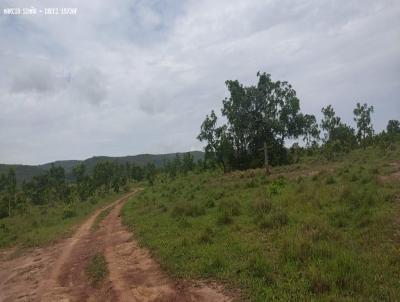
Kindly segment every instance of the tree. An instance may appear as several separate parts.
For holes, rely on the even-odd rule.
[[[64,168],[60,166],[56,166],[52,163],[49,171],[50,183],[51,188],[54,193],[54,194],[53,198],[57,199],[59,201],[65,199],[67,190],[66,186],[65,177],[65,172]]]
[[[200,128],[200,133],[197,137],[198,140],[202,142],[207,142],[207,144],[204,149],[205,153],[205,160],[212,161],[214,161],[216,156],[217,148],[217,146],[216,148],[218,138],[216,136],[216,129],[217,117],[213,109],[210,114],[211,115],[207,115]]]
[[[287,151],[284,144],[286,139],[296,138],[304,132],[303,125],[303,116],[300,112],[300,102],[296,95],[296,92],[288,82],[282,81],[273,82],[269,74],[257,72],[258,82],[256,86],[244,86],[237,81],[225,81],[227,86],[230,96],[224,99],[221,112],[228,122],[217,128],[217,117],[213,111],[206,118],[202,124],[198,140],[207,142],[205,149],[207,160],[211,157],[224,167],[225,172],[228,168],[244,169],[264,165],[268,167],[269,163],[278,164],[287,162]]]
[[[307,148],[308,147],[315,146],[317,145],[319,140],[320,140],[320,131],[318,125],[318,124],[314,115],[310,115],[306,114],[303,119],[303,139],[306,143]]]
[[[144,176],[144,171],[142,167],[138,166],[133,163],[132,162],[130,176],[133,180],[139,181],[143,180]]]
[[[188,172],[193,170],[195,166],[193,155],[189,152],[188,152],[183,155],[182,164],[182,169],[184,174],[188,173]]]
[[[336,116],[335,112],[332,106],[328,105],[326,108],[322,108],[323,118],[321,121],[321,128],[325,130],[324,137],[324,143],[325,141],[324,149],[329,158],[335,155],[335,153],[342,152],[349,152],[355,146],[356,142],[356,138],[354,134],[354,129],[344,123],[342,123],[340,117]]]
[[[103,161],[105,162],[99,162],[94,166],[92,175],[95,188],[100,190],[106,193],[108,193],[112,185],[113,171],[113,165],[112,163],[108,161]]]
[[[11,210],[12,204],[13,202],[15,206],[16,200],[16,186],[17,182],[16,181],[16,177],[15,170],[12,168],[10,168],[8,172],[7,179],[6,188],[7,186],[8,200],[8,216],[11,216]]]
[[[355,132],[353,128],[346,124],[342,123],[339,124],[339,125],[332,130],[331,137],[331,143],[333,143],[337,145],[337,150],[341,151],[348,152],[353,149],[356,145],[356,141]]]
[[[154,164],[150,163],[148,163],[145,168],[145,172],[146,178],[150,185],[153,186],[154,184],[156,173],[156,168]]]
[[[323,107],[321,111],[323,114],[323,118],[321,122],[321,128],[327,132],[324,133],[325,141],[326,143],[332,139],[332,134],[334,131],[340,124],[341,123],[340,119],[341,118],[336,116],[332,106],[328,104],[328,107],[324,108]]]
[[[89,176],[86,175],[86,168],[84,164],[85,163],[80,163],[73,167],[72,173],[75,179],[78,193],[80,200],[83,201],[87,199],[92,192],[91,191],[89,180]]]
[[[353,111],[354,115],[355,115],[354,120],[357,124],[357,137],[360,144],[362,144],[364,149],[366,148],[366,140],[367,138],[371,138],[373,134],[373,128],[371,122],[371,115],[374,111],[374,110],[373,106],[368,106],[365,102],[362,106],[359,102],[358,104],[357,102],[356,107]]]
[[[396,135],[400,134],[400,122],[397,120],[389,120],[386,129],[388,134],[391,135]]]
[[[6,188],[7,184],[7,178],[5,174],[1,174],[0,177],[0,192],[4,190]]]
[[[264,160],[264,153],[267,149],[273,152],[266,157],[276,164],[285,162],[286,156],[284,144],[286,139],[296,138],[302,133],[301,122],[302,116],[300,112],[300,102],[296,95],[296,92],[288,82],[284,81],[272,81],[270,74],[257,72],[258,81],[257,86],[244,87],[237,81],[227,81],[227,86],[231,97],[224,99],[222,113],[228,118],[227,129],[233,139],[234,144],[235,158],[240,163],[248,163],[258,157],[261,164]],[[235,167],[242,168],[241,166],[236,164]]]

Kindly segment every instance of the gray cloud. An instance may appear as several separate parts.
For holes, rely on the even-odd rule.
[[[58,87],[62,85],[62,80],[49,65],[42,64],[35,62],[30,63],[26,62],[26,64],[20,67],[20,68],[13,76],[12,82],[10,86],[10,93],[53,93]]]
[[[16,0],[3,4],[0,8],[29,6],[44,7],[78,7],[78,16],[0,16],[0,34],[2,41],[0,52],[0,66],[4,67],[0,77],[0,142],[0,162],[39,163],[57,159],[83,158],[95,155],[118,155],[148,152],[158,153],[200,149],[201,145],[196,139],[202,119],[212,109],[219,109],[226,92],[224,80],[237,79],[246,84],[255,83],[257,70],[269,72],[274,78],[291,81],[300,96],[303,111],[320,115],[320,108],[330,103],[345,121],[352,124],[352,109],[356,101],[367,102],[375,106],[374,125],[378,131],[384,128],[388,119],[400,119],[400,104],[398,97],[400,90],[400,2],[393,0],[376,1],[372,0],[328,1],[311,0],[293,1],[286,0],[168,1],[119,0],[113,1]]]
[[[76,100],[81,101],[88,102],[92,104],[98,104],[102,102],[106,97],[107,93],[107,86],[106,79],[100,70],[92,67],[87,68],[82,68],[68,77],[68,81],[71,87],[70,87],[73,96]]]

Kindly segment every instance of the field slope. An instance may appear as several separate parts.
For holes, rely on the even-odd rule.
[[[148,187],[138,196],[128,201],[123,209],[123,222],[133,229],[141,244],[149,248],[164,268],[178,278],[192,278],[217,279],[240,289],[244,299],[249,298],[253,301],[267,301],[271,300],[292,301],[315,299],[333,301],[392,301],[400,297],[400,223],[399,219],[400,211],[400,149],[398,145],[394,149],[384,152],[378,149],[357,150],[335,162],[330,162],[320,159],[308,159],[303,163],[273,169],[272,176],[265,177],[262,170],[251,170],[226,174],[211,172],[182,176],[172,180],[162,176],[153,187]]]

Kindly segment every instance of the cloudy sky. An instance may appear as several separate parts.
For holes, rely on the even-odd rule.
[[[352,123],[352,110],[356,102],[366,102],[375,106],[373,121],[376,130],[385,128],[388,119],[400,119],[400,1],[396,0],[301,0],[245,0],[133,1],[123,0],[103,1],[75,0],[68,1],[0,0],[0,162],[35,164],[61,159],[82,159],[95,155],[129,155],[141,153],[161,153],[201,149],[202,145],[196,140],[200,125],[206,114],[221,107],[221,101],[226,95],[225,80],[236,79],[246,84],[255,84],[257,71],[264,71],[272,74],[273,79],[288,80],[296,89],[301,100],[302,111],[320,116],[320,108],[331,103],[344,121]],[[22,16],[3,15],[3,8],[32,6],[41,9],[48,7],[77,7],[77,16],[46,15]]]

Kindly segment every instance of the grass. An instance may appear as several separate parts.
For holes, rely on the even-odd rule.
[[[94,231],[98,230],[100,226],[100,224],[108,215],[112,210],[114,207],[115,206],[111,206],[107,208],[103,210],[102,210],[96,218],[92,225],[91,230]]]
[[[8,218],[0,219],[0,248],[16,245],[21,249],[38,246],[42,246],[50,243],[57,239],[65,237],[69,235],[75,226],[87,218],[95,209],[105,205],[113,201],[124,193],[111,193],[105,196],[94,198],[84,202],[76,202],[72,204],[65,204],[61,203],[50,206],[51,205],[37,206],[27,205],[27,208],[21,213]]]
[[[101,253],[96,253],[90,260],[85,270],[86,274],[89,279],[92,286],[96,287],[106,278],[108,274],[108,270],[106,260],[103,254]]]
[[[299,164],[275,168],[271,176],[265,177],[262,170],[253,170],[229,173],[210,172],[179,177],[173,180],[162,178],[125,204],[122,214],[124,223],[133,228],[141,244],[149,248],[168,272],[179,278],[216,279],[241,289],[244,298],[248,298],[252,301],[298,301],[311,300],[334,301],[394,301],[400,297],[400,240],[395,237],[400,228],[398,218],[400,209],[397,197],[400,193],[398,182],[381,181],[381,176],[393,173],[393,166],[388,164],[400,158],[400,145],[383,155],[378,149],[357,150],[335,162],[330,163],[320,159],[310,158]]]

